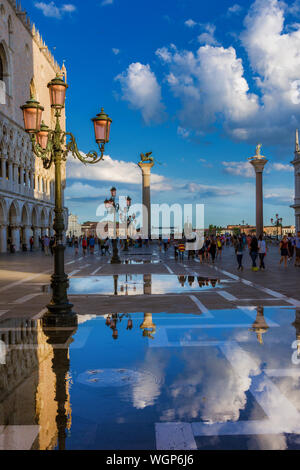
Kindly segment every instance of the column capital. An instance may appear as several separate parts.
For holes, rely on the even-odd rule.
[[[145,174],[150,174],[151,170],[151,169],[154,165],[154,162],[139,162],[138,165],[141,169],[144,175]]]
[[[257,158],[253,157],[252,159],[249,159],[250,164],[254,167],[256,173],[262,173],[264,169],[264,167],[268,161],[265,157]]]

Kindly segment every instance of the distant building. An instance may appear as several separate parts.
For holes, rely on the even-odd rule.
[[[290,233],[295,234],[296,229],[294,225],[285,226],[281,227],[281,226],[272,225],[270,226],[264,226],[264,234],[268,236],[272,236],[274,237],[278,235],[280,237],[284,235],[288,235]],[[224,228],[221,233],[226,234],[224,233],[229,233],[232,235],[239,232],[248,235],[252,235],[256,233],[256,227],[249,225],[228,225],[227,228]]]
[[[75,215],[71,213],[70,212],[68,219],[68,227],[66,232],[67,234],[67,236],[71,236],[80,237],[82,233],[81,226],[78,221],[78,217]]]

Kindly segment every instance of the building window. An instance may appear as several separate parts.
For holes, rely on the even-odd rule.
[[[2,170],[2,159],[0,159],[0,177],[2,178],[3,177]]]
[[[9,180],[9,164],[7,160],[5,164],[6,172],[6,180]]]
[[[23,173],[23,183],[25,187],[26,185],[26,171],[24,168]]]
[[[21,184],[21,169],[22,168],[18,167],[18,184]]]

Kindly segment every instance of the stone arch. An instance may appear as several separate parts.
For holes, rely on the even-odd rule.
[[[16,200],[13,200],[10,205],[8,212],[8,220],[9,224],[14,226],[18,225],[20,218],[20,211],[19,206]]]
[[[27,204],[25,203],[22,208],[21,219],[21,223],[23,226],[31,224],[30,223],[30,211]]]
[[[35,227],[39,227],[40,223],[39,225],[39,212],[37,208],[37,206],[33,206],[32,211],[32,216],[31,218],[32,222],[32,226]]]
[[[7,218],[8,222],[7,231],[7,241],[9,250],[13,246],[16,251],[19,251],[20,247],[20,229],[19,225],[20,219],[20,209],[17,201],[13,200],[10,205],[8,212],[8,216]]]

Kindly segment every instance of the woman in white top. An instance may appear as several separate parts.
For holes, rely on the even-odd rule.
[[[259,238],[258,243],[258,250],[260,262],[260,269],[265,269],[264,258],[266,254],[266,244],[265,239],[264,241],[262,234]]]

